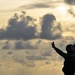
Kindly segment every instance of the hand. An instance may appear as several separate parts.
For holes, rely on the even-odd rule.
[[[53,41],[51,44],[54,49],[55,45]]]

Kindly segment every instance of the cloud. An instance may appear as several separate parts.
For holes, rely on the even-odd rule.
[[[28,67],[35,67],[35,66],[34,62],[30,61],[26,61],[23,59],[15,58],[17,59],[13,59],[18,63],[19,63]]]
[[[2,49],[10,49],[10,46],[9,41],[6,41],[4,47],[3,45]]]
[[[32,55],[31,56],[27,56],[25,57],[29,60],[47,60],[47,58],[43,56],[36,56]]]
[[[16,59],[18,58],[14,59],[15,61],[23,65],[25,65],[25,61],[22,59]]]
[[[35,4],[24,5],[20,6],[17,8],[10,10],[8,10],[5,12],[9,11],[8,12],[12,11],[10,12],[15,11],[20,11],[28,9],[32,9],[41,8],[53,8],[57,6],[55,5],[54,7],[52,4],[46,3],[33,3]],[[4,12],[4,11],[0,11],[0,12]]]
[[[32,2],[34,3],[31,2],[26,4],[25,2],[25,5],[18,6],[16,9],[16,7],[6,10],[8,9],[2,10],[0,10],[1,13],[8,12],[23,11],[22,10],[30,9],[41,8],[55,8],[62,5],[64,3],[63,0],[54,0],[56,1],[52,0],[48,1],[50,0],[39,0],[37,1]]]
[[[11,49],[19,50],[24,49],[38,49],[38,46],[36,45],[31,44],[31,42],[27,41],[18,40],[16,41],[6,41],[3,45],[2,49],[8,49],[6,50]],[[37,44],[38,44],[38,43],[37,42]]]
[[[49,51],[46,51],[41,55],[46,56],[51,56],[52,54],[51,53],[53,52]]]
[[[49,40],[61,38],[62,37],[61,33],[62,34],[61,24],[59,23],[58,22],[55,26],[54,23],[55,21],[56,23],[56,17],[52,14],[47,14],[43,16],[42,19],[41,26],[42,24],[41,31],[40,38],[47,39],[51,39]]]
[[[14,53],[11,51],[10,51],[6,54],[11,55]]]
[[[15,43],[15,49],[37,49],[37,47],[32,45],[30,42],[27,42],[19,41]]]
[[[69,9],[67,10],[69,14],[73,16],[74,17],[75,17],[75,13],[73,7],[71,6],[75,6],[75,0],[64,0],[66,4],[67,3],[69,5]]]
[[[11,11],[18,11],[21,10],[19,11],[27,9],[32,9],[41,8],[39,9],[44,8],[55,8],[59,6],[64,2],[62,1],[39,1],[39,2],[31,4],[19,6],[19,7],[12,10],[8,10]]]
[[[26,61],[25,65],[28,67],[35,67],[36,65],[34,61]]]
[[[6,49],[4,50],[8,49],[7,50],[13,49],[11,50],[26,50],[24,49],[30,50],[34,50],[43,49],[44,50],[50,48],[48,43],[45,43],[42,39],[38,40],[40,39],[36,39],[36,41],[32,40],[31,41],[29,40],[26,41],[22,40],[15,40],[11,41],[13,40],[7,41],[6,41],[2,44],[1,49]],[[28,54],[31,52],[27,51],[25,52]],[[1,45],[1,44],[0,43],[0,45]]]
[[[16,12],[13,17],[8,20],[8,27],[7,25],[6,29],[0,29],[0,39],[7,39],[12,40],[13,39],[20,40],[18,39],[27,40],[38,38],[42,39],[53,40],[54,38],[54,40],[62,37],[62,31],[61,24],[57,22],[56,21],[56,17],[52,14],[45,14],[40,21],[41,21],[40,27],[41,29],[39,29],[38,31],[37,26],[38,26],[36,22],[34,21],[38,21],[32,17],[28,15],[27,16],[25,10],[24,12],[23,10],[21,15],[18,15]],[[23,44],[19,44],[20,43],[19,42],[15,44],[16,46],[16,48],[18,48],[18,44],[19,46],[19,48],[22,46],[22,48],[26,48],[23,46]],[[8,48],[10,46],[6,45],[5,48]],[[39,30],[42,32],[40,33],[41,32],[38,33]],[[31,48],[30,45],[29,47]]]
[[[65,37],[64,37],[60,39],[55,41],[56,46],[61,49],[65,51],[66,51],[65,48],[66,50],[66,45],[71,44],[73,44],[75,41],[74,42],[75,39],[75,38],[71,37],[73,36],[67,36]]]
[[[64,0],[67,4],[71,5],[75,5],[75,0]]]
[[[19,7],[19,9],[25,9],[23,8],[28,9],[41,8],[47,8],[52,7],[50,5],[42,3],[37,3],[35,4],[31,4],[27,6],[25,5]]]
[[[22,39],[26,40],[35,38],[36,37],[35,33],[36,35],[36,27],[34,21],[34,19],[30,16],[26,16],[24,11],[21,12],[23,13],[19,16],[16,12],[14,15],[10,20],[9,18],[8,25],[4,31],[4,29],[0,29],[0,39]]]
[[[35,67],[36,65],[34,61],[26,60],[26,56],[17,55],[19,56],[15,55],[14,54],[13,59],[14,61],[25,66],[30,67]]]
[[[52,63],[48,60],[48,62],[47,60],[45,64],[50,64]]]
[[[41,8],[46,8],[51,7],[49,5],[40,3],[39,4],[35,4],[32,6],[36,7]]]
[[[69,8],[68,13],[74,17],[75,17],[75,13],[73,9],[74,8]]]

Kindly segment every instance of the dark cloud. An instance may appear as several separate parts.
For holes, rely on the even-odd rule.
[[[51,39],[49,40],[56,39],[62,37],[61,33],[62,34],[61,24],[59,23],[56,24],[58,25],[54,25],[54,22],[56,22],[56,17],[52,14],[47,14],[43,16],[42,19],[41,26],[42,24],[40,37],[44,39]]]
[[[43,56],[36,56],[32,55],[31,56],[27,56],[25,57],[29,60],[47,60],[47,58]]]
[[[17,42],[15,44],[15,49],[25,49],[25,47],[21,41]]]
[[[75,0],[64,0],[67,4],[71,5],[75,5]]]
[[[6,29],[0,29],[0,39],[14,39],[18,40],[19,39],[28,40],[36,38],[48,39],[49,40],[57,39],[62,37],[62,33],[61,24],[56,22],[56,17],[52,14],[47,14],[43,16],[41,20],[42,20],[40,25],[41,29],[40,31],[42,32],[38,34],[38,31],[37,26],[38,26],[35,21],[37,20],[30,16],[27,16],[25,11],[22,11],[22,14],[19,16],[16,12],[13,17],[9,19],[8,23],[8,27],[7,25]],[[19,48],[17,47],[21,48],[19,47],[24,48],[25,48],[21,42],[19,44],[19,42],[15,44],[16,46],[14,47]],[[6,44],[7,45],[3,47],[8,49],[9,46]],[[27,46],[31,48],[31,46],[27,45]]]
[[[22,39],[26,40],[35,38],[36,37],[35,32],[36,34],[36,27],[34,21],[34,19],[30,16],[26,16],[24,11],[22,11],[22,15],[18,16],[18,15],[16,12],[14,15],[10,20],[9,18],[8,25],[6,28],[6,30],[2,29],[0,29],[0,39]]]

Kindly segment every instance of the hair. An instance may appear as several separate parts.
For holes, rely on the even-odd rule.
[[[73,52],[72,47],[74,45],[70,44],[66,46],[66,49],[67,53],[72,53]]]

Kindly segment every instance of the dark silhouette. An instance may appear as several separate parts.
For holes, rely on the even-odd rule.
[[[62,56],[65,60],[64,62],[64,66],[62,70],[64,73],[64,75],[74,75],[75,71],[75,55],[74,46],[71,44],[67,45],[66,48],[67,53],[62,52],[62,51],[55,46],[54,42],[51,43],[52,46],[58,54]]]

